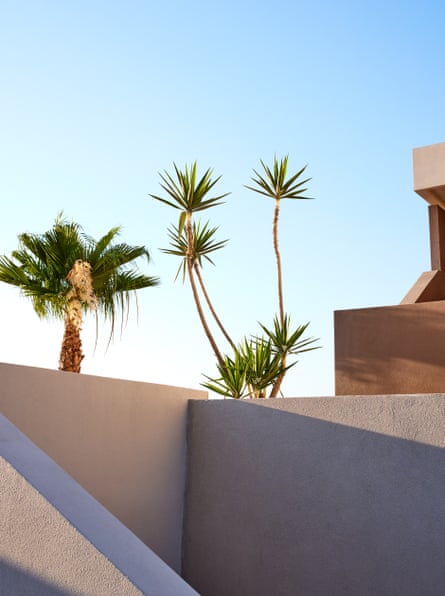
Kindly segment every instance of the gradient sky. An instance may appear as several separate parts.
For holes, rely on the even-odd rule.
[[[200,327],[189,288],[173,281],[178,262],[157,250],[168,245],[165,228],[177,218],[176,213],[147,196],[160,191],[158,171],[197,160],[201,171],[211,166],[220,178],[219,191],[232,193],[224,205],[206,213],[222,238],[231,239],[227,248],[215,256],[216,267],[206,266],[203,271],[218,312],[235,338],[258,331],[257,320],[268,325],[277,310],[274,260],[271,238],[273,202],[244,188],[258,163],[289,154],[289,167],[295,171],[307,163],[312,201],[283,202],[279,233],[284,273],[285,306],[295,324],[311,321],[309,334],[320,338],[323,349],[304,355],[282,385],[286,396],[331,395],[334,391],[334,310],[398,304],[423,271],[430,269],[427,204],[412,191],[412,148],[445,141],[445,5],[444,1],[298,1],[153,2],[0,0],[0,254],[9,254],[17,245],[17,233],[47,231],[59,211],[83,225],[86,232],[98,238],[115,224],[123,225],[123,241],[148,246],[153,260],[143,271],[162,278],[162,286],[139,294],[139,321],[134,311],[122,336],[105,352],[107,329],[101,326],[99,345],[94,355],[94,317],[84,326],[85,373],[199,388],[203,373],[214,374],[214,359]],[[0,361],[57,368],[63,323],[40,321],[18,290],[0,284]]]

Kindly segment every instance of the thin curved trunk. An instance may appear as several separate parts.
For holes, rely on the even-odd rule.
[[[269,396],[271,398],[275,398],[277,397],[283,380],[285,375],[286,371],[283,371],[278,377],[273,386],[271,392]],[[282,365],[284,369],[286,365],[286,354],[282,359]]]
[[[277,268],[278,299],[279,307],[279,314],[281,325],[283,325],[284,321],[284,309],[283,300],[282,279],[281,260],[278,241],[278,224],[280,205],[280,199],[276,197],[275,204],[274,214],[273,221],[273,244],[276,258]]]
[[[273,244],[276,258],[277,268],[278,299],[280,323],[284,325],[284,308],[283,299],[282,278],[281,259],[278,241],[278,225],[280,205],[280,200],[277,196],[275,200],[275,205],[273,221]],[[272,398],[276,398],[278,394],[282,381],[286,373],[283,371],[274,384],[269,397]],[[286,358],[284,355],[282,362],[283,368],[285,368]]]
[[[236,349],[235,343],[233,341],[226,330],[218,316],[215,310],[207,292],[200,271],[199,265],[196,260],[194,264],[194,269],[200,285],[203,294],[207,304],[213,316],[215,321],[223,334],[233,349]]]
[[[194,277],[192,261],[193,247],[193,236],[191,214],[187,212],[186,217],[187,248],[186,260],[189,278],[195,303],[202,326],[217,359],[219,365],[223,368],[224,364],[223,358],[218,348],[211,332],[209,328],[202,309]]]

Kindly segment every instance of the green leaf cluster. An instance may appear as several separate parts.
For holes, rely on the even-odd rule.
[[[98,240],[86,235],[78,223],[67,221],[59,215],[51,229],[41,234],[25,233],[18,235],[19,247],[9,256],[0,256],[0,281],[20,288],[23,295],[31,299],[35,311],[39,317],[63,319],[66,311],[67,298],[70,288],[67,275],[77,260],[85,261],[90,264],[94,291],[97,302],[97,312],[110,321],[111,325],[110,340],[114,332],[116,317],[121,314],[122,325],[129,310],[131,297],[136,290],[159,285],[159,278],[141,274],[135,265],[136,259],[143,258],[149,261],[150,256],[145,246],[132,246],[122,242],[115,242],[121,230],[119,226],[114,227]],[[82,304],[84,311],[88,311],[88,304]]]
[[[250,186],[246,185],[246,188],[263,195],[276,200],[287,199],[301,199],[308,200],[313,198],[303,195],[308,190],[305,186],[312,178],[307,178],[303,180],[299,180],[300,176],[305,172],[307,165],[303,167],[296,173],[286,180],[288,165],[288,155],[278,161],[275,155],[273,166],[271,170],[261,159],[260,162],[266,175],[264,177],[254,169],[255,177],[250,178],[256,186]]]
[[[222,248],[227,244],[228,240],[216,241],[213,238],[219,227],[210,227],[209,222],[203,223],[192,221],[192,245],[191,256],[192,264],[202,267],[202,260],[205,259],[209,262],[214,265],[213,261],[209,255]],[[167,230],[170,241],[171,249],[161,249],[162,252],[175,256],[181,257],[182,261],[178,268],[175,279],[182,273],[182,280],[185,281],[187,266],[187,250],[188,244],[186,232],[184,228],[180,231],[178,226],[172,226]]]
[[[210,167],[205,171],[201,178],[198,178],[197,171],[197,163],[195,160],[190,167],[186,165],[183,171],[178,168],[176,164],[173,164],[175,172],[176,179],[166,171],[159,175],[162,181],[161,186],[170,198],[170,200],[151,193],[151,197],[164,203],[173,208],[181,211],[178,229],[180,234],[183,229],[186,216],[222,204],[222,199],[231,193],[226,193],[208,198],[207,196],[212,189],[222,177],[212,178],[213,171]]]
[[[200,179],[197,175],[197,162],[181,170],[174,164],[174,176],[165,171],[160,175],[162,188],[168,196],[149,195],[180,212],[179,225],[168,228],[170,248],[161,250],[165,253],[182,258],[175,279],[182,273],[183,282],[188,275],[201,324],[216,356],[217,377],[205,376],[206,380],[203,386],[221,395],[238,399],[251,398],[275,397],[279,394],[282,381],[287,371],[297,363],[288,363],[289,358],[318,348],[317,339],[304,337],[309,323],[291,329],[289,315],[284,313],[281,266],[278,242],[278,227],[279,205],[281,199],[308,199],[306,185],[310,178],[301,179],[306,166],[288,177],[288,156],[279,160],[275,156],[272,169],[262,161],[263,175],[254,170],[253,186],[246,186],[251,190],[276,200],[273,221],[273,242],[277,263],[278,295],[279,315],[275,316],[271,329],[260,323],[263,335],[246,337],[236,345],[223,325],[211,301],[200,271],[205,260],[213,264],[210,255],[226,245],[227,241],[216,241],[214,236],[218,228],[210,226],[209,221],[203,224],[193,219],[194,214],[221,204],[221,199],[230,193],[208,196],[220,178],[212,179],[212,169],[208,168]],[[204,311],[201,295],[216,324],[231,348],[231,354],[227,355],[219,348]]]
[[[224,355],[224,366],[217,365],[218,376],[214,378],[206,375],[207,380],[202,386],[225,397],[246,398],[266,398],[268,388],[273,388],[282,376],[298,362],[286,364],[288,355],[296,355],[320,348],[315,344],[319,339],[302,337],[310,323],[303,324],[291,332],[290,327],[290,316],[286,314],[284,325],[281,325],[278,316],[274,318],[272,330],[259,323],[265,335],[259,337],[245,338],[235,350],[233,356]]]

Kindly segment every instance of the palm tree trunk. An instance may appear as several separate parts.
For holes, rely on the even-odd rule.
[[[226,339],[233,349],[236,349],[235,343],[233,341],[226,330],[218,316],[209,297],[201,275],[199,265],[195,260],[194,269],[203,294],[207,304],[213,316],[215,321]]]
[[[65,326],[64,333],[60,355],[59,366],[59,370],[69,372],[80,373],[83,357],[80,335],[80,327],[73,321],[68,312],[65,316]]]
[[[223,358],[218,348],[211,332],[209,328],[202,309],[194,277],[192,260],[193,248],[193,236],[191,214],[187,212],[186,217],[187,247],[187,252],[186,256],[187,268],[195,303],[202,326],[217,359],[219,365],[223,368],[224,364]]]
[[[82,304],[86,304],[92,309],[96,309],[96,297],[93,290],[91,272],[91,265],[87,262],[81,260],[77,260],[72,267],[66,278],[72,286],[66,296],[66,302],[64,322],[65,327],[60,356],[59,365],[59,370],[76,373],[80,373],[83,357],[80,335],[83,320],[82,309]]]

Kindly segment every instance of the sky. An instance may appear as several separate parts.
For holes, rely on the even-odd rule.
[[[125,328],[107,350],[108,328],[100,324],[96,350],[94,316],[85,321],[83,373],[172,385],[199,388],[204,375],[216,375],[213,354],[199,324],[189,287],[174,279],[178,262],[158,249],[168,247],[167,227],[176,222],[178,213],[148,196],[161,193],[159,173],[197,160],[200,173],[210,167],[220,179],[215,189],[230,193],[224,204],[203,214],[229,243],[202,272],[220,317],[235,339],[258,332],[258,321],[269,325],[277,311],[276,274],[272,243],[273,202],[244,188],[262,160],[271,165],[273,158],[288,155],[291,173],[307,164],[311,201],[283,201],[279,228],[283,270],[285,307],[295,326],[310,321],[307,335],[319,338],[321,349],[302,355],[299,362],[288,374],[282,388],[286,397],[334,395],[334,310],[398,304],[423,271],[430,270],[427,204],[412,191],[412,148],[445,141],[445,4],[440,0],[411,1],[328,0],[267,2],[260,0],[193,1],[98,1],[0,0],[0,254],[11,254],[20,233],[48,231],[60,210],[97,239],[115,225],[122,225],[122,241],[148,247],[152,261],[140,269],[161,278],[161,286],[143,290]],[[56,369],[63,331],[62,321],[40,321],[29,303],[15,288],[0,283],[0,361]]]

